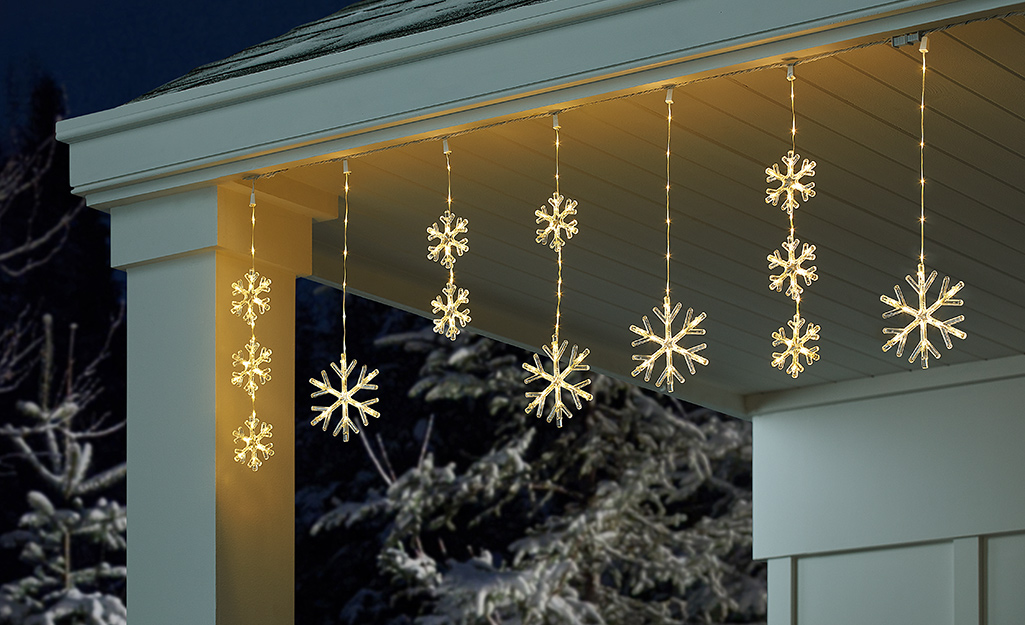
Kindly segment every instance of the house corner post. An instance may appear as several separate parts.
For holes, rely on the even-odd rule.
[[[234,431],[242,426],[253,409],[245,391],[231,384],[232,355],[244,347],[250,336],[249,325],[231,313],[232,285],[250,269],[250,194],[237,186],[203,188],[111,208],[111,263],[128,274],[128,499],[132,521],[128,552],[128,600],[134,621],[152,624],[247,625],[294,622],[294,367],[295,277],[309,273],[311,219],[266,202],[257,207],[256,270],[272,280],[271,308],[256,321],[257,341],[273,350],[270,381],[257,392],[256,407],[260,420],[273,424],[273,454],[256,472],[234,460]]]

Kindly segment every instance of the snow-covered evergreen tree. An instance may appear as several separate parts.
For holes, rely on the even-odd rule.
[[[102,418],[92,420],[84,410],[100,391],[94,372],[101,355],[76,374],[71,356],[61,381],[55,378],[52,320],[46,315],[39,368],[41,372],[38,400],[18,402],[19,416],[0,425],[0,435],[13,449],[14,460],[30,468],[41,488],[27,494],[28,511],[21,516],[17,529],[0,535],[0,547],[20,550],[20,560],[27,566],[24,577],[0,585],[0,624],[37,625],[126,625],[128,613],[120,595],[113,592],[124,587],[126,566],[107,561],[126,548],[126,512],[123,506],[101,495],[126,477],[125,462],[103,469],[95,468],[92,442],[124,427],[123,420],[107,426]],[[70,342],[73,355],[74,338]]]
[[[427,331],[386,337],[380,344],[405,347],[408,356],[424,358],[421,378],[409,392],[423,401],[431,415],[414,426],[423,443],[405,471],[396,474],[387,445],[361,438],[379,474],[380,487],[347,493],[311,527],[315,538],[341,527],[347,535],[377,536],[377,575],[352,597],[341,612],[342,622],[432,625],[493,624],[558,624],[753,623],[765,620],[765,567],[751,561],[750,425],[597,375],[591,376],[595,399],[560,430],[524,414],[523,353],[481,337],[464,336],[451,345]],[[345,546],[333,562],[351,562],[359,556]]]

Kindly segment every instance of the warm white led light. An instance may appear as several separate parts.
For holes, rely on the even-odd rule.
[[[925,137],[924,131],[925,105],[926,54],[928,50],[928,37],[923,37],[920,46],[922,57],[922,72],[920,114],[920,213],[919,217],[920,233],[920,249],[915,281],[908,274],[904,278],[918,296],[918,308],[910,306],[906,301],[898,284],[894,288],[897,299],[884,295],[880,296],[880,301],[892,308],[882,315],[885,320],[901,314],[909,315],[912,319],[902,328],[887,327],[882,330],[883,335],[894,335],[882,345],[882,351],[887,352],[896,344],[896,356],[902,357],[906,341],[915,329],[919,330],[918,343],[908,359],[913,363],[917,357],[923,370],[928,368],[930,354],[938,359],[940,354],[928,337],[928,327],[932,326],[939,330],[947,349],[952,349],[951,335],[964,340],[968,334],[953,326],[965,319],[962,314],[947,320],[938,320],[932,315],[943,306],[963,306],[963,300],[953,298],[965,285],[960,281],[951,287],[949,277],[944,277],[937,299],[929,306],[926,301],[927,293],[937,274],[934,269],[926,279],[924,261],[925,225],[924,190],[925,186],[924,159]]]
[[[427,228],[428,241],[438,239],[438,245],[428,246],[427,258],[440,263],[448,269],[448,280],[440,295],[431,302],[433,313],[442,313],[442,317],[434,319],[434,331],[454,341],[462,328],[471,321],[469,309],[459,310],[460,305],[469,304],[469,293],[467,289],[457,287],[454,280],[454,267],[457,257],[468,251],[468,238],[457,238],[468,231],[468,220],[454,215],[451,211],[452,200],[451,151],[447,139],[443,141],[443,150],[446,161],[448,192],[446,198],[446,212],[439,218],[445,229],[439,229],[437,222]]]
[[[803,290],[800,284],[800,279],[804,279],[806,286],[810,286],[812,282],[818,279],[815,266],[804,268],[803,263],[815,260],[815,246],[805,243],[799,255],[795,253],[801,241],[791,235],[781,244],[787,255],[784,259],[778,250],[774,250],[773,254],[767,256],[769,270],[779,268],[782,272],[770,276],[769,290],[782,291],[783,285],[789,281],[786,292],[788,296],[795,300],[799,300]]]
[[[819,339],[819,325],[809,323],[806,331],[802,335],[801,330],[806,322],[798,313],[787,323],[791,330],[791,336],[788,337],[783,327],[772,334],[773,342],[773,347],[782,345],[786,348],[780,352],[773,352],[772,365],[782,370],[786,366],[786,372],[796,379],[804,369],[800,361],[801,356],[805,356],[805,362],[809,366],[819,359],[818,351],[819,347],[808,347],[807,343]],[[791,361],[788,367],[786,362],[789,357]]]
[[[245,430],[241,427],[233,431],[234,443],[242,446],[235,449],[235,461],[244,464],[255,472],[262,466],[261,453],[264,461],[274,455],[273,443],[263,441],[272,437],[272,425],[266,422],[261,422],[254,411],[244,424]]]
[[[330,383],[326,370],[322,370],[322,382],[313,378],[309,380],[318,390],[312,393],[311,399],[324,395],[330,395],[336,398],[335,402],[329,406],[313,406],[311,410],[321,412],[310,423],[315,426],[323,420],[323,430],[327,431],[331,417],[337,408],[341,408],[341,416],[333,432],[333,437],[342,432],[344,442],[348,442],[350,430],[357,434],[361,432],[349,416],[349,407],[358,410],[364,426],[368,425],[368,416],[378,418],[380,413],[369,407],[378,402],[378,397],[360,401],[356,400],[354,396],[357,392],[364,390],[378,390],[377,384],[369,384],[380,372],[376,369],[367,374],[367,365],[363,366],[355,383],[350,389],[348,385],[348,378],[356,365],[356,361],[347,362],[347,355],[342,353],[339,364],[331,363],[331,368],[340,378],[339,388],[335,389]]]
[[[248,433],[240,427],[234,431],[234,441],[236,445],[241,443],[243,447],[235,449],[234,461],[247,465],[255,472],[263,465],[259,453],[266,460],[273,455],[272,443],[264,443],[262,439],[271,437],[272,424],[258,420],[256,406],[256,396],[259,386],[271,381],[271,369],[268,365],[271,361],[272,351],[260,345],[256,338],[256,323],[258,316],[270,310],[271,280],[259,274],[255,268],[256,199],[254,179],[252,186],[249,206],[251,211],[251,266],[242,279],[232,283],[232,296],[241,298],[232,302],[231,313],[239,316],[250,328],[250,339],[246,346],[233,355],[233,366],[242,368],[232,373],[231,382],[245,391],[251,400],[251,414],[243,426],[248,428]]]
[[[649,355],[633,355],[633,360],[642,361],[630,374],[635,377],[643,371],[645,382],[649,381],[654,365],[659,358],[664,356],[666,363],[664,371],[655,383],[657,388],[666,383],[666,390],[671,393],[674,389],[674,378],[682,383],[686,380],[673,364],[673,353],[683,356],[691,375],[695,374],[695,362],[702,365],[708,365],[708,360],[697,353],[707,347],[705,343],[690,347],[685,347],[679,343],[688,335],[705,335],[705,329],[697,327],[706,317],[705,312],[693,317],[693,309],[688,308],[682,328],[675,334],[672,328],[673,321],[683,307],[679,302],[670,311],[671,303],[670,297],[665,297],[661,311],[657,308],[651,309],[664,326],[664,334],[658,334],[653,331],[646,315],[642,317],[644,329],[632,324],[629,329],[641,337],[632,342],[633,348],[648,342],[658,346],[655,352]]]
[[[582,363],[589,354],[589,348],[578,353],[578,346],[573,344],[568,366],[560,370],[560,362],[569,341],[558,342],[558,337],[553,335],[551,343],[542,347],[552,364],[552,372],[545,370],[538,355],[533,354],[534,364],[524,363],[521,367],[531,374],[523,381],[528,384],[539,379],[544,379],[549,383],[544,390],[539,392],[527,392],[526,397],[531,400],[526,409],[527,415],[536,410],[537,417],[541,418],[548,397],[552,399],[551,407],[546,420],[550,423],[554,418],[557,427],[561,428],[563,417],[572,418],[572,414],[563,402],[562,391],[567,390],[577,410],[583,407],[580,400],[591,401],[593,396],[582,389],[592,382],[586,379],[571,385],[566,379],[570,373],[590,370],[588,365]]]
[[[647,383],[659,358],[665,357],[665,368],[654,385],[659,388],[665,383],[667,392],[674,392],[674,381],[685,382],[685,378],[674,364],[673,355],[683,356],[691,376],[695,374],[695,363],[707,366],[708,360],[697,353],[706,348],[705,342],[689,348],[680,343],[687,335],[704,335],[706,330],[696,327],[707,317],[703,312],[694,318],[693,309],[688,308],[683,327],[675,333],[671,325],[683,306],[680,302],[673,307],[670,295],[670,224],[670,172],[673,89],[669,89],[666,96],[667,114],[666,182],[665,186],[666,228],[666,283],[662,309],[651,308],[655,315],[663,323],[664,333],[655,333],[646,315],[642,317],[643,328],[631,324],[630,330],[641,337],[631,342],[634,348],[649,342],[658,346],[652,354],[634,354],[631,359],[642,362],[631,371],[632,378],[644,373],[644,379]]]
[[[535,211],[536,223],[546,223],[545,227],[537,230],[535,241],[557,251],[556,314],[554,332],[550,344],[542,347],[552,364],[550,373],[544,369],[538,354],[533,355],[534,364],[524,363],[521,367],[530,374],[524,381],[525,385],[542,378],[549,383],[543,391],[528,391],[525,396],[531,400],[524,411],[528,414],[535,411],[537,418],[542,416],[547,398],[552,397],[552,406],[547,417],[547,422],[556,421],[556,426],[562,428],[562,417],[571,418],[572,414],[562,400],[562,390],[568,391],[577,409],[582,407],[580,399],[591,401],[592,395],[582,389],[591,383],[589,378],[571,385],[565,378],[572,372],[589,371],[589,366],[582,363],[589,354],[589,348],[579,352],[577,345],[573,345],[568,367],[561,369],[560,361],[569,342],[560,340],[562,281],[562,249],[567,241],[577,232],[576,220],[567,221],[576,211],[577,202],[564,197],[560,192],[559,161],[560,144],[558,114],[552,116],[555,133],[555,178],[556,188],[548,203],[552,208],[552,214],[547,213],[545,206]],[[551,243],[547,242],[551,234]]]
[[[789,338],[783,326],[772,334],[772,347],[785,346],[784,351],[772,353],[771,365],[787,372],[793,378],[797,378],[804,369],[799,357],[804,356],[806,365],[810,365],[819,359],[818,347],[808,347],[807,343],[819,339],[820,325],[808,323],[807,331],[801,335],[801,329],[807,321],[801,316],[801,304],[804,287],[799,283],[803,279],[807,287],[818,279],[815,266],[805,268],[803,263],[815,260],[815,246],[805,243],[799,255],[797,251],[800,241],[795,235],[794,214],[799,205],[798,196],[805,202],[815,195],[815,183],[802,180],[815,175],[815,162],[805,158],[799,169],[797,165],[801,158],[796,151],[796,110],[794,86],[795,79],[794,66],[789,65],[787,75],[790,86],[790,97],[792,121],[790,130],[791,138],[791,149],[782,159],[787,171],[781,171],[777,163],[765,169],[767,183],[779,182],[779,187],[766,189],[765,203],[776,206],[783,199],[781,209],[787,212],[789,223],[788,237],[782,244],[786,257],[776,250],[766,257],[769,270],[779,269],[780,273],[769,275],[769,289],[781,292],[786,283],[786,294],[795,302],[795,314],[788,324],[793,332]],[[790,365],[785,364],[789,357]]]

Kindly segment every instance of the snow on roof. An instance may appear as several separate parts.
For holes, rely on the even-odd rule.
[[[298,27],[280,36],[242,51],[230,57],[200,67],[139,97],[136,101],[152,98],[165,93],[180,91],[343,51],[380,41],[396,38],[478,18],[509,9],[541,2],[546,0],[364,0],[322,19]]]

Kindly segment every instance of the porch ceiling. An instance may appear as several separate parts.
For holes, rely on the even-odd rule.
[[[786,237],[786,213],[764,203],[764,170],[789,149],[788,85],[782,68],[753,71],[683,85],[675,91],[673,142],[672,294],[686,306],[705,312],[709,363],[676,389],[681,397],[745,416],[764,394],[894,374],[919,367],[880,350],[883,326],[881,294],[888,294],[915,269],[918,246],[918,105],[920,61],[916,46],[876,45],[797,65],[798,153],[816,161],[816,197],[801,206],[795,217],[798,238],[817,246],[818,281],[807,289],[801,306],[806,318],[821,325],[821,359],[795,380],[770,366],[771,334],[793,315],[792,301],[768,289],[766,256]],[[930,35],[926,130],[926,258],[928,267],[965,283],[963,308],[947,315],[964,314],[967,340],[957,342],[932,368],[1005,358],[1025,354],[1025,283],[1024,278],[1025,202],[1025,17],[1015,16],[953,27]],[[664,281],[664,90],[618,99],[595,102],[562,112],[561,191],[578,202],[580,232],[564,249],[563,337],[590,349],[593,368],[627,379],[634,364],[631,327],[660,302]],[[534,117],[451,137],[454,212],[469,219],[469,252],[456,263],[456,282],[470,291],[473,330],[536,350],[549,339],[554,318],[556,265],[554,252],[534,242],[534,212],[553,192],[553,136],[550,117]],[[430,317],[429,303],[446,281],[445,270],[426,259],[426,229],[445,208],[445,170],[439,132],[437,138],[351,158],[349,283],[354,290]],[[340,219],[314,225],[314,271],[316,279],[341,285],[342,223]],[[341,195],[343,165],[337,161],[299,167],[280,174],[279,185],[305,185],[330,195]],[[648,87],[693,80],[685,76]]]

